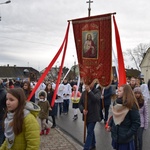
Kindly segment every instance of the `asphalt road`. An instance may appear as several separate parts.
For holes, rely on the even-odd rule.
[[[73,121],[73,112],[72,105],[70,102],[70,109],[68,114],[67,115],[63,114],[62,115],[57,117],[56,120],[57,127],[58,127],[64,132],[75,139],[79,144],[83,145],[83,140],[84,122],[82,120],[82,115],[78,109],[78,119],[75,121]],[[104,128],[104,123],[102,122],[97,122],[95,129],[96,140],[96,144],[97,150],[112,150],[111,143],[111,138],[110,133],[106,132]],[[149,127],[148,129],[144,131],[143,138],[143,150],[150,150],[150,124],[149,122]],[[150,117],[150,101],[148,102],[149,112],[149,119]],[[111,113],[111,108],[110,110],[110,115]],[[150,118],[149,121],[150,123]]]

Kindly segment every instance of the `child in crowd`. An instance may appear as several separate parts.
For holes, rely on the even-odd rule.
[[[40,142],[40,128],[38,122],[36,118],[40,110],[39,106],[31,102],[26,102],[26,97],[22,88],[12,88],[14,89],[9,89],[6,96],[6,102],[7,110],[5,119],[4,123],[4,127],[5,131],[4,131],[6,139],[0,148],[0,150],[21,150],[26,149],[35,150],[39,150]]]
[[[111,131],[112,143],[112,147],[117,150],[135,150],[134,140],[134,136],[140,126],[140,117],[138,108],[139,108],[137,101],[133,92],[130,86],[130,85],[125,84],[125,85],[120,86],[118,90],[118,97],[115,101],[112,108],[113,117],[109,123],[109,128],[108,126],[107,131]]]
[[[42,129],[40,133],[40,135],[43,135],[46,129],[46,136],[50,131],[50,129],[47,123],[46,124],[46,119],[47,119],[49,115],[49,111],[50,107],[49,103],[47,99],[47,95],[46,91],[42,90],[39,92],[39,100],[38,105],[39,105],[41,109],[39,115],[39,117],[41,121],[41,129]]]
[[[77,110],[79,107],[79,102],[81,95],[81,94],[78,90],[77,85],[74,85],[72,89],[73,90],[72,93],[71,97],[72,103],[72,107],[74,110],[74,115],[73,120],[76,120],[78,117]]]
[[[139,108],[140,115],[141,125],[137,132],[136,137],[135,135],[136,139],[135,137],[135,142],[136,146],[135,144],[137,150],[142,150],[143,140],[143,132],[145,128],[145,131],[148,127],[148,109],[147,102],[148,101],[144,100],[141,89],[140,87],[138,87],[134,88],[134,90],[135,96],[138,102],[140,109]]]

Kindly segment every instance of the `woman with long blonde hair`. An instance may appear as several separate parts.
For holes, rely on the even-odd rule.
[[[113,117],[112,118],[107,129],[107,131],[111,131],[112,143],[112,147],[117,150],[135,150],[134,140],[134,136],[140,126],[140,119],[139,110],[139,106],[136,99],[134,94],[130,86],[126,84],[119,87],[118,92],[118,97],[115,101],[112,108]]]

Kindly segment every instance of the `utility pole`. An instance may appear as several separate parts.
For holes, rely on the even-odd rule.
[[[85,3],[89,3],[88,13],[88,17],[90,17],[91,9],[91,3],[92,3],[94,2],[90,0]]]

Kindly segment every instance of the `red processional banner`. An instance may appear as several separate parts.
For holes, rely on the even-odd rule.
[[[92,82],[94,79],[98,79],[101,86],[104,87],[108,86],[111,82],[112,61],[112,40],[111,19],[111,15],[113,14],[103,14],[105,15],[101,15],[83,18],[76,19],[72,20],[74,36],[77,54],[79,66],[80,76],[83,80],[87,84]]]

